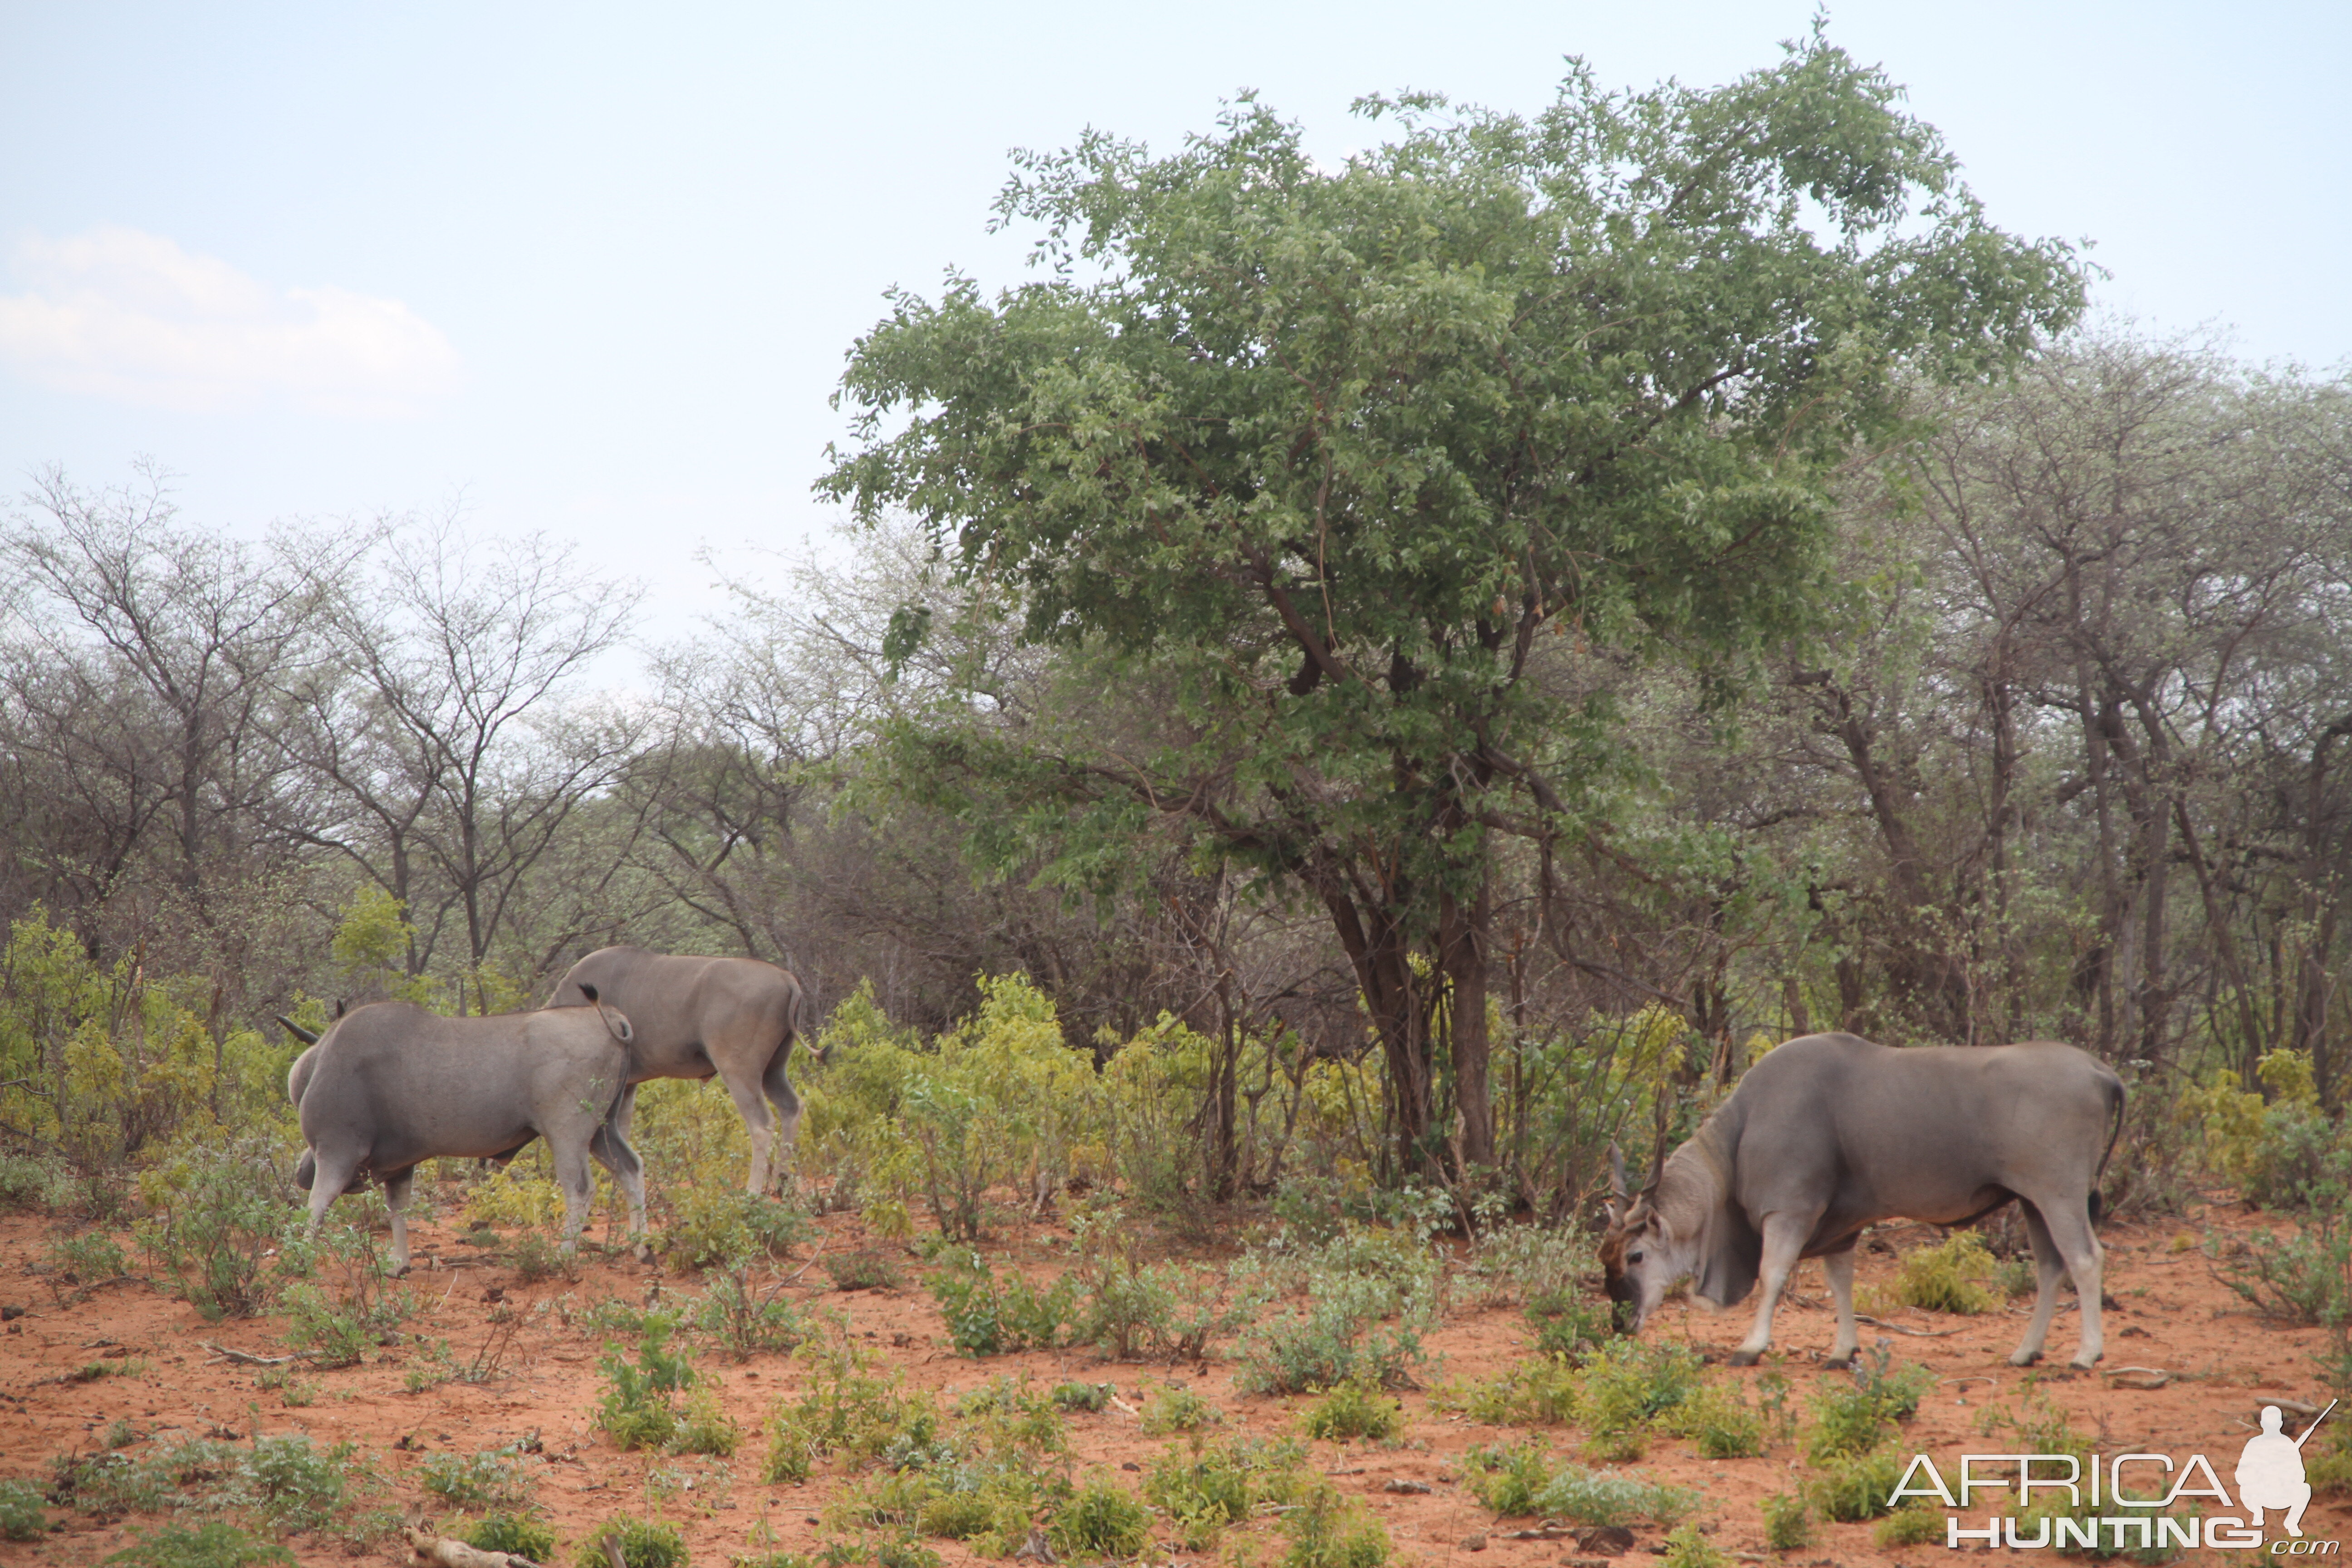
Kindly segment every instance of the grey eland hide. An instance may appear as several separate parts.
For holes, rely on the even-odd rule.
[[[2087,1369],[2102,1356],[2101,1250],[2094,1230],[2096,1184],[2120,1127],[2126,1090],[2116,1074],[2090,1056],[2061,1043],[2039,1042],[1992,1047],[1887,1047],[1843,1033],[1793,1038],[1760,1058],[1698,1131],[1659,1166],[1647,1190],[1629,1195],[1620,1163],[1601,1257],[1611,1297],[1633,1304],[1637,1331],[1675,1280],[1695,1274],[1694,1293],[1721,1308],[1737,1304],[1762,1279],[1754,1326],[1730,1360],[1752,1365],[1769,1345],[1774,1308],[1801,1258],[1822,1257],[1835,1301],[1838,1331],[1830,1364],[1846,1365],[1858,1345],[1852,1298],[1853,1247],[1864,1226],[1893,1217],[1961,1226],[2018,1199],[2024,1210],[2039,1279],[2036,1308],[2011,1363],[2023,1366],[2040,1358],[2063,1275],[2072,1276],[2080,1301],[2083,1331],[2073,1365]]]
[[[793,974],[775,965],[749,958],[659,955],[636,947],[614,946],[591,952],[570,968],[550,998],[551,1008],[577,1003],[590,987],[628,1016],[635,1028],[629,1084],[615,1112],[615,1125],[625,1139],[633,1121],[636,1084],[655,1078],[720,1079],[748,1128],[751,1152],[746,1191],[761,1195],[781,1179],[782,1160],[794,1142],[802,1108],[785,1071],[800,1024],[802,988]]]
[[[600,1005],[482,1017],[444,1017],[406,1003],[382,1002],[353,1009],[313,1039],[289,1071],[288,1085],[307,1148],[295,1179],[310,1191],[310,1231],[314,1236],[333,1199],[373,1175],[383,1181],[392,1215],[394,1270],[404,1270],[410,1261],[405,1213],[415,1166],[427,1157],[509,1159],[537,1137],[548,1140],[566,1206],[564,1247],[573,1248],[593,1198],[591,1156],[611,1171],[632,1206],[632,1237],[642,1238],[646,1225],[642,1163],[610,1119],[627,1082],[629,1021],[614,1008]]]

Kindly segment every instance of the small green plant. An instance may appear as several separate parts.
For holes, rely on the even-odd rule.
[[[1553,1517],[1588,1525],[1624,1525],[1643,1520],[1671,1525],[1689,1513],[1698,1499],[1683,1489],[1651,1484],[1616,1472],[1594,1471],[1572,1464],[1551,1469],[1540,1439],[1532,1439],[1516,1446],[1473,1447],[1465,1458],[1465,1483],[1483,1504],[1500,1515]]]
[[[1295,1443],[1234,1442],[1211,1447],[1195,1436],[1187,1452],[1170,1448],[1156,1460],[1144,1485],[1145,1499],[1169,1517],[1187,1551],[1209,1551],[1224,1528],[1248,1520],[1261,1505],[1288,1506],[1304,1482],[1302,1447]]]
[[[676,1220],[659,1236],[658,1247],[666,1263],[674,1268],[698,1269],[736,1267],[751,1260],[782,1258],[811,1234],[808,1218],[792,1205],[735,1187],[688,1187],[678,1205]]]
[[[1696,1524],[1684,1524],[1670,1531],[1665,1538],[1663,1568],[1728,1568],[1729,1558],[1708,1542]]]
[[[617,1550],[624,1568],[687,1568],[688,1559],[683,1534],[674,1527],[625,1515],[607,1520],[584,1536],[576,1560],[580,1568],[612,1568],[604,1545],[609,1539]]]
[[[966,1253],[958,1263],[931,1276],[926,1286],[938,1302],[957,1352],[967,1356],[980,1357],[1038,1348],[1050,1349],[1067,1342],[1067,1328],[1075,1313],[1076,1285],[1066,1278],[1042,1290],[1015,1271],[998,1275],[988,1269],[976,1254]]]
[[[1640,1458],[1652,1425],[1690,1398],[1700,1387],[1701,1368],[1696,1355],[1684,1346],[1650,1344],[1629,1339],[1613,1341],[1595,1351],[1577,1376],[1576,1415],[1590,1428],[1590,1449],[1600,1458],[1622,1461]]]
[[[1097,1413],[1106,1408],[1111,1396],[1116,1393],[1115,1385],[1106,1383],[1073,1383],[1061,1384],[1052,1390],[1049,1397],[1056,1406],[1066,1411]]]
[[[1146,1401],[1141,1413],[1141,1427],[1145,1436],[1160,1437],[1181,1432],[1194,1432],[1222,1421],[1222,1415],[1207,1401],[1191,1391],[1171,1385],[1164,1387]]]
[[[37,1483],[24,1479],[0,1480],[0,1539],[22,1542],[39,1540],[46,1534],[47,1527],[47,1516],[43,1509],[44,1492]]]
[[[540,1521],[524,1514],[495,1512],[475,1523],[463,1537],[468,1544],[485,1552],[503,1552],[541,1564],[552,1563],[557,1544],[553,1531]]]
[[[1312,1438],[1343,1440],[1356,1438],[1384,1440],[1394,1436],[1402,1422],[1402,1403],[1360,1384],[1350,1383],[1339,1385],[1310,1407],[1303,1420],[1306,1432]]]
[[[347,1227],[335,1227],[322,1233],[315,1244],[289,1239],[280,1266],[297,1279],[282,1292],[281,1304],[288,1314],[287,1342],[297,1350],[310,1350],[317,1365],[331,1367],[357,1364],[367,1352],[392,1342],[415,1305],[408,1289],[392,1283],[367,1234]]]
[[[1801,1497],[1790,1494],[1775,1494],[1763,1499],[1762,1514],[1768,1548],[1777,1552],[1795,1551],[1808,1545],[1813,1538],[1810,1510]]]
[[[577,1251],[566,1250],[560,1243],[535,1230],[520,1233],[508,1249],[507,1260],[521,1284],[531,1285],[555,1279],[572,1281],[580,1277]]]
[[[1064,1557],[1134,1557],[1150,1543],[1150,1513],[1142,1500],[1106,1475],[1089,1476],[1059,1511],[1048,1531],[1049,1543]]]
[[[810,1370],[798,1397],[778,1404],[766,1423],[770,1447],[761,1479],[770,1485],[807,1480],[817,1461],[835,1453],[861,1462],[878,1459],[894,1448],[910,1452],[935,1442],[939,1428],[938,1411],[928,1394],[905,1391],[896,1373],[877,1373],[862,1352],[850,1344],[813,1342],[797,1353]]]
[[[1343,1498],[1328,1481],[1320,1481],[1306,1489],[1297,1504],[1284,1517],[1283,1531],[1290,1542],[1281,1560],[1283,1568],[1380,1568],[1391,1556],[1391,1545],[1385,1528],[1355,1500]]]
[[[244,1454],[224,1500],[252,1508],[273,1527],[288,1531],[324,1529],[333,1522],[350,1500],[352,1482],[365,1480],[367,1473],[353,1445],[343,1441],[320,1451],[306,1436],[257,1436]]]
[[[269,1265],[292,1213],[267,1140],[248,1138],[221,1145],[201,1144],[142,1176],[142,1194],[155,1217],[140,1226],[140,1238],[149,1257],[174,1281],[181,1295],[208,1321],[251,1314],[264,1307],[276,1284]]]
[[[1904,1460],[1890,1448],[1876,1448],[1863,1453],[1848,1455],[1820,1463],[1821,1473],[1806,1486],[1808,1500],[1826,1518],[1844,1523],[1872,1520],[1888,1512],[1893,1507],[1891,1494],[1899,1480]]]
[[[1576,1361],[1613,1337],[1610,1308],[1590,1300],[1573,1287],[1547,1289],[1529,1298],[1524,1310],[1525,1318],[1535,1333],[1535,1349],[1541,1354]]]
[[[1710,1384],[1698,1388],[1673,1411],[1667,1420],[1675,1432],[1689,1440],[1703,1458],[1716,1459],[1759,1457],[1765,1451],[1766,1420],[1732,1384]]]
[[[1885,1517],[1874,1530],[1874,1541],[1882,1548],[1944,1544],[1947,1539],[1947,1517],[1943,1511],[1915,1503],[1906,1503]]]
[[[1576,1370],[1565,1360],[1556,1356],[1545,1356],[1517,1364],[1490,1379],[1479,1380],[1449,1395],[1454,1404],[1474,1420],[1500,1426],[1559,1425],[1569,1420],[1573,1413],[1578,1384]]]
[[[905,1276],[887,1254],[876,1248],[857,1248],[843,1254],[827,1256],[821,1264],[837,1291],[903,1289]]]
[[[635,1363],[624,1359],[617,1347],[609,1342],[598,1364],[609,1385],[600,1403],[597,1425],[623,1450],[662,1447],[670,1443],[680,1426],[674,1396],[691,1387],[695,1380],[694,1369],[684,1352],[668,1348],[676,1321],[665,1312],[648,1312],[644,1319]]]
[[[1856,1356],[1851,1384],[1825,1384],[1810,1401],[1815,1422],[1808,1443],[1808,1458],[1818,1466],[1865,1453],[1890,1436],[1895,1424],[1909,1419],[1933,1382],[1933,1374],[1917,1363],[1897,1367],[1885,1349]]]
[[[265,1565],[294,1565],[298,1559],[283,1545],[260,1540],[226,1521],[213,1520],[197,1526],[167,1525],[152,1532],[136,1536],[132,1545],[102,1560],[108,1564],[121,1564],[128,1568],[261,1568]]]
[[[510,1446],[469,1455],[438,1454],[428,1456],[415,1472],[421,1486],[450,1507],[467,1511],[499,1510],[511,1512],[528,1508],[533,1500],[533,1485],[518,1448]]]
[[[128,1275],[130,1266],[122,1249],[111,1235],[101,1229],[77,1229],[52,1235],[45,1250],[44,1263],[52,1294],[60,1301],[78,1297],[90,1289]]]
[[[1897,1303],[1920,1310],[1962,1315],[1979,1315],[1992,1310],[2000,1303],[1994,1289],[1996,1265],[1979,1232],[1962,1229],[1934,1247],[1916,1249],[1903,1257],[1896,1273],[1885,1289]]]
[[[753,1286],[748,1264],[738,1262],[717,1272],[691,1312],[696,1329],[740,1363],[756,1354],[786,1354],[810,1337],[806,1315],[790,1300],[782,1298],[782,1280],[763,1290]]]
[[[738,1424],[727,1414],[715,1390],[707,1384],[695,1387],[688,1395],[686,1408],[668,1444],[674,1452],[731,1458],[740,1444],[740,1433]]]
[[[1506,1517],[1522,1517],[1535,1513],[1538,1500],[1552,1476],[1545,1444],[1535,1438],[1523,1443],[1507,1447],[1475,1446],[1465,1457],[1465,1482],[1475,1497],[1490,1510]]]

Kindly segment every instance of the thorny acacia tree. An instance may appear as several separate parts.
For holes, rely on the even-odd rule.
[[[1415,96],[1360,106],[1402,126],[1396,140],[1326,171],[1307,155],[1296,128],[1246,100],[1173,157],[1097,133],[1060,154],[1023,156],[999,220],[1039,222],[1054,275],[989,300],[961,278],[935,303],[908,295],[856,348],[841,395],[862,412],[858,444],[824,481],[869,520],[903,509],[930,526],[950,574],[1019,597],[1028,635],[1174,698],[1148,743],[1108,744],[1096,724],[1034,731],[981,702],[898,728],[898,761],[934,801],[1026,808],[999,860],[1047,853],[1047,877],[1080,887],[1130,863],[1118,850],[1159,814],[1181,820],[1203,852],[1307,892],[1328,910],[1384,1051],[1401,1165],[1427,1173],[1444,1163],[1436,1089],[1450,1063],[1465,1164],[1491,1162],[1486,1034],[1491,878],[1502,837],[1605,832],[1587,807],[1613,755],[1605,703],[1569,704],[1543,680],[1546,634],[1631,650],[1676,646],[1719,679],[1801,626],[1822,584],[1825,476],[1855,445],[1895,425],[1895,368],[1943,379],[1987,373],[2078,312],[2082,280],[2063,246],[2024,243],[1987,224],[1933,129],[1900,112],[1896,88],[1816,35],[1780,63],[1718,89],[1603,93],[1580,68],[1549,110],[1529,121]],[[909,605],[897,641],[913,644],[926,617]]]

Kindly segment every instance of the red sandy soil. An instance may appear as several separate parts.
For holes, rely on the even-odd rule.
[[[717,1566],[737,1553],[814,1550],[826,1539],[818,1519],[849,1479],[833,1467],[801,1487],[761,1485],[764,1416],[800,1375],[793,1359],[761,1355],[742,1365],[690,1346],[746,1436],[732,1461],[619,1453],[593,1428],[600,1344],[583,1331],[534,1316],[491,1383],[405,1391],[406,1345],[345,1370],[299,1371],[312,1401],[294,1408],[206,1345],[283,1355],[283,1320],[268,1316],[210,1324],[163,1289],[119,1282],[80,1298],[53,1289],[41,1267],[57,1221],[0,1217],[0,1305],[24,1309],[0,1333],[0,1476],[47,1478],[54,1456],[93,1451],[119,1418],[150,1440],[306,1433],[320,1445],[351,1440],[386,1484],[379,1497],[414,1522],[456,1525],[412,1473],[427,1454],[478,1452],[537,1436],[537,1494],[569,1564],[585,1531],[615,1512],[653,1513],[647,1475],[666,1470],[672,1491],[657,1511],[685,1531],[694,1563]],[[2268,1220],[2218,1203],[2187,1218],[2109,1226],[2107,1359],[2096,1376],[2006,1364],[2022,1324],[2015,1311],[1966,1319],[1903,1311],[1864,1331],[1941,1379],[1899,1442],[1947,1463],[1960,1452],[2006,1447],[1978,1434],[1986,1408],[2039,1391],[2060,1403],[2103,1452],[2205,1453],[2226,1483],[2265,1398],[2326,1402],[2312,1360],[2326,1336],[2257,1318],[2216,1279],[2200,1246],[2210,1230],[2227,1242]],[[1537,1521],[1496,1521],[1461,1484],[1465,1450],[1524,1436],[1450,1415],[1423,1391],[1406,1393],[1403,1436],[1391,1445],[1312,1443],[1310,1464],[1363,1499],[1391,1533],[1396,1563],[1529,1568],[1593,1561],[1574,1541],[1512,1539]],[[959,1359],[910,1258],[904,1290],[832,1293],[821,1268],[802,1270],[793,1291],[845,1311],[855,1333],[916,1384],[950,1396],[1004,1373],[1115,1383],[1132,1405],[1164,1382],[1180,1382],[1222,1408],[1231,1434],[1295,1436],[1305,1400],[1239,1395],[1226,1366],[1109,1365],[1090,1350]],[[429,1219],[415,1226],[413,1334],[445,1339],[462,1365],[490,1334],[488,1297],[523,1307],[542,1300],[683,1296],[700,1281],[588,1250],[575,1279],[529,1284]],[[1705,1492],[1697,1520],[1733,1559],[1822,1565],[1946,1561],[1942,1544],[1881,1552],[1865,1525],[1818,1525],[1813,1545],[1775,1560],[1765,1549],[1759,1504],[1804,1479],[1802,1454],[1788,1444],[1758,1459],[1706,1462],[1680,1440],[1657,1439],[1637,1471]],[[1457,1310],[1431,1342],[1430,1387],[1501,1372],[1529,1353],[1529,1333],[1515,1308]],[[1832,1326],[1821,1278],[1809,1264],[1779,1322],[1774,1357],[1801,1397],[1819,1380]],[[1133,1415],[1115,1408],[1070,1419],[1079,1473],[1100,1466],[1131,1485],[1166,1443],[1143,1438]],[[100,1523],[52,1510],[68,1522],[38,1543],[0,1543],[0,1564],[98,1563],[157,1519]],[[1670,1305],[1645,1334],[1688,1343],[1718,1363],[1744,1333],[1749,1312]],[[1050,1225],[1018,1227],[989,1249],[993,1262],[1042,1269],[1066,1259],[1066,1233]],[[397,1541],[363,1548],[299,1535],[289,1542],[304,1563],[407,1558]],[[2346,1499],[2314,1502],[2304,1528],[2316,1541],[2352,1535]],[[1273,1563],[1283,1544],[1268,1522],[1230,1533],[1215,1562],[1240,1542],[1249,1561]],[[866,1241],[854,1216],[819,1220],[821,1250],[837,1254]],[[2112,1374],[2131,1366],[2171,1374],[2160,1389],[2122,1387]],[[2050,1335],[2053,1362],[2072,1354],[2076,1329],[2069,1310]],[[1577,1457],[1577,1431],[1539,1428],[1557,1461]],[[1872,1247],[1863,1253],[1862,1286],[1886,1277],[1894,1258]],[[1879,1233],[1896,1250],[1934,1239],[1914,1226]],[[1642,1528],[1626,1562],[1647,1562],[1663,1531]],[[111,1357],[126,1373],[77,1382],[77,1371]],[[974,1561],[958,1542],[932,1542],[947,1564]],[[1426,1495],[1386,1492],[1391,1479],[1425,1483]],[[1161,1545],[1146,1561],[1184,1558]]]

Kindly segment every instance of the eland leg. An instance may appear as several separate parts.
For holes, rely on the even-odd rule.
[[[550,1139],[557,1179],[566,1207],[562,1247],[566,1254],[576,1252],[579,1239],[593,1208],[594,1189],[585,1141],[575,1142],[568,1137],[562,1145]]]
[[[2089,1370],[2104,1356],[2102,1303],[2103,1251],[2091,1223],[2085,1204],[2079,1200],[2053,1205],[2041,1215],[2041,1223],[2051,1245],[2063,1262],[2077,1294],[2082,1328],[2077,1350],[2070,1364],[2077,1370]],[[2037,1306],[2037,1321],[2042,1316]]]
[[[403,1277],[410,1268],[410,1258],[406,1210],[411,1197],[415,1167],[413,1165],[397,1172],[386,1173],[383,1181],[390,1218],[392,1240],[391,1277]]]
[[[612,1173],[626,1199],[632,1215],[630,1233],[633,1255],[641,1262],[651,1262],[653,1254],[646,1235],[647,1230],[643,1161],[610,1121],[597,1128],[589,1143],[589,1152]]]
[[[2058,1283],[2064,1271],[2060,1254],[2039,1210],[2030,1201],[2022,1204],[2037,1279],[2037,1292],[2034,1310],[2022,1340],[2009,1359],[2011,1365],[2025,1366],[2039,1361],[2058,1300]]]
[[[1782,1212],[1766,1215],[1761,1228],[1760,1288],[1756,1317],[1748,1335],[1729,1357],[1729,1363],[1736,1366],[1755,1365],[1769,1344],[1773,1316],[1780,1298],[1809,1237],[1818,1216],[1801,1216]]]
[[[320,1158],[313,1150],[309,1157],[311,1167],[310,1187],[308,1237],[315,1241],[330,1206],[335,1198],[342,1194],[357,1174],[360,1159],[358,1155],[340,1155]]]
[[[776,1168],[772,1173],[776,1184],[782,1186],[789,1181],[791,1173],[784,1168],[793,1159],[803,1108],[786,1072],[792,1048],[789,1042],[772,1056],[762,1076],[762,1088],[766,1100],[773,1109],[776,1125],[776,1142],[773,1157]]]
[[[1855,1266],[1854,1247],[1850,1244],[1841,1250],[1825,1255],[1822,1260],[1833,1300],[1836,1316],[1836,1336],[1832,1354],[1824,1365],[1838,1369],[1850,1367],[1859,1344],[1853,1294]]]
[[[722,1080],[745,1123],[751,1145],[751,1165],[745,1191],[755,1196],[766,1195],[773,1166],[772,1163],[778,1140],[775,1118],[764,1095],[761,1079],[722,1073]]]

